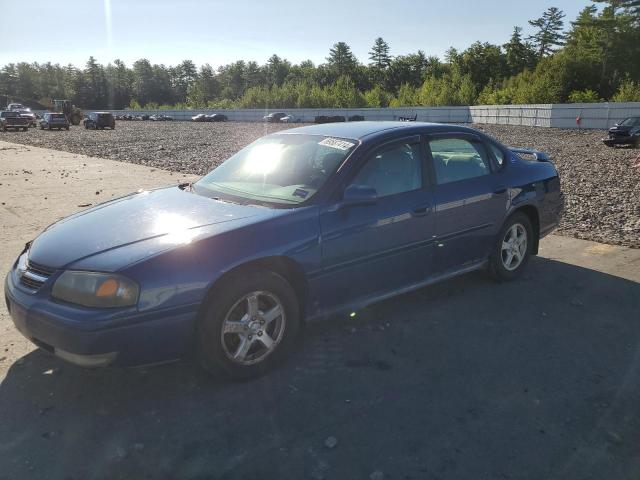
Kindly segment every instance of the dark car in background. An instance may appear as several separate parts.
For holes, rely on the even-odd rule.
[[[192,116],[192,121],[197,122],[224,122],[228,120],[227,116],[223,114],[216,113],[212,114],[199,114],[193,117]]]
[[[53,224],[25,246],[5,280],[7,307],[19,332],[40,347],[81,366],[149,364],[184,357],[193,352],[205,368],[214,373],[246,378],[258,375],[275,365],[293,346],[303,321],[357,311],[374,302],[484,267],[502,282],[521,275],[531,255],[537,255],[539,240],[557,227],[564,204],[557,170],[544,153],[507,147],[481,132],[463,126],[394,122],[352,122],[302,127],[266,136],[247,146],[197,182],[135,193],[97,205]]]
[[[149,120],[152,121],[173,121],[173,117],[163,114],[157,114],[149,117]]]
[[[28,119],[29,123],[29,127],[36,127],[38,122],[38,118],[36,114],[34,113],[29,109],[26,109],[22,110],[17,110],[17,111],[20,115],[21,116]]]
[[[640,147],[640,117],[629,117],[617,123],[613,127],[608,130],[608,137],[602,140],[605,145],[610,147],[614,147],[617,145],[624,145]]]
[[[68,120],[64,113],[56,113],[47,112],[43,116],[39,123],[40,129],[44,130],[45,129],[51,130],[54,129],[60,130],[61,129],[69,130],[70,125]]]
[[[228,119],[227,115],[216,113],[214,114],[207,115],[207,121],[212,122],[226,122]]]
[[[106,128],[115,129],[115,118],[112,113],[108,112],[90,112],[84,120],[83,122],[85,129],[102,129]]]
[[[284,112],[274,112],[268,114],[263,117],[263,121],[270,123],[285,123],[293,121],[293,117],[288,114]]]
[[[0,128],[4,131],[11,129],[16,131],[20,130],[27,131],[29,126],[29,119],[23,116],[17,111],[2,111],[0,114]]]

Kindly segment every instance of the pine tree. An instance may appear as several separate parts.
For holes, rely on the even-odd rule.
[[[389,54],[389,45],[384,41],[382,37],[378,37],[375,41],[373,46],[369,53],[369,58],[371,61],[370,65],[375,68],[381,70],[387,69],[391,62],[391,58]]]
[[[562,10],[555,7],[550,7],[540,18],[528,21],[530,25],[535,27],[539,30],[533,35],[528,38],[537,48],[539,58],[546,56],[554,51],[554,47],[561,46],[564,44],[565,36],[563,30],[564,23],[563,19],[565,15]]]
[[[327,57],[327,61],[330,67],[336,72],[338,77],[345,75],[352,75],[358,64],[357,60],[348,45],[344,42],[339,42],[334,44],[329,53],[329,57]]]
[[[516,26],[508,43],[504,44],[503,46],[505,53],[506,62],[509,75],[516,75],[526,68],[532,68],[535,63],[535,52],[532,45],[528,42],[524,42],[522,38],[522,28]]]

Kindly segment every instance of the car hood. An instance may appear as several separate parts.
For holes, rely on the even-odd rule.
[[[107,202],[68,217],[50,226],[32,242],[29,252],[30,261],[52,268],[61,268],[75,263],[74,268],[84,268],[102,262],[86,262],[87,258],[103,256],[110,259],[108,264],[102,265],[103,270],[115,269],[162,251],[192,242],[200,238],[214,234],[243,219],[258,220],[272,215],[273,210],[262,207],[231,204],[195,194],[176,186],[149,191],[144,191]]]

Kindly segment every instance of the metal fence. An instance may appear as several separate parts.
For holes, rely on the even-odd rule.
[[[172,116],[176,120],[189,120],[197,114],[223,113],[232,121],[256,122],[261,120],[267,113],[282,110],[293,116],[297,122],[313,122],[317,116],[343,116],[347,119],[353,116],[361,116],[368,120],[397,120],[403,117],[416,117],[417,121],[448,123],[469,123],[519,125],[543,127],[565,128],[606,129],[614,123],[630,116],[640,116],[640,102],[623,103],[567,104],[511,105],[489,106],[374,108],[346,109],[242,109],[225,110],[211,109],[175,110],[111,110],[116,115],[145,115],[163,114]]]

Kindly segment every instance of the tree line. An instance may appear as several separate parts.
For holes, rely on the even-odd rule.
[[[625,101],[640,101],[640,0],[596,0],[582,10],[575,21],[565,26],[565,12],[552,6],[538,18],[527,21],[534,31],[530,36],[524,37],[522,27],[516,26],[506,43],[499,45],[477,41],[461,52],[451,47],[442,59],[419,50],[407,55],[391,56],[389,46],[382,37],[373,42],[366,65],[360,62],[345,42],[338,42],[330,49],[325,63],[317,65],[309,60],[294,64],[275,54],[264,64],[240,60],[214,69],[209,63],[198,67],[188,59],[175,66],[153,64],[147,59],[136,60],[130,68],[119,59],[105,66],[90,57],[84,68],[48,63],[11,63],[0,68],[0,93],[12,98],[32,99],[47,104],[52,99],[70,99],[77,105],[87,109],[158,108],[301,108],[382,107]]]

